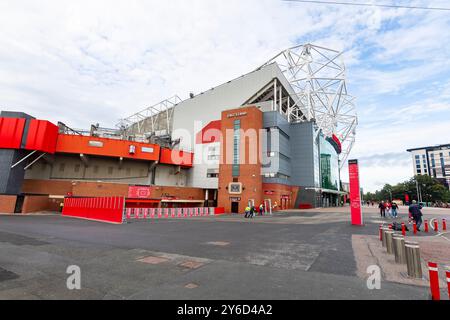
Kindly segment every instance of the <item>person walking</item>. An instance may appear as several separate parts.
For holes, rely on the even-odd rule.
[[[259,212],[260,216],[263,216],[264,214],[264,205],[261,203],[259,207]]]
[[[248,205],[245,209],[245,218],[248,218],[250,212],[250,208]]]
[[[394,201],[391,206],[391,211],[393,218],[397,218],[398,214],[398,206]]]
[[[390,201],[386,201],[385,205],[386,207],[387,212],[390,217],[393,217],[391,211],[392,205]]]
[[[417,230],[417,231],[421,231],[420,228],[420,227],[422,223],[422,217],[423,215],[421,211],[422,207],[420,204],[417,204],[416,200],[413,200],[411,205],[410,205],[408,210],[410,214],[410,215],[416,224]]]
[[[381,201],[379,204],[380,214],[382,218],[385,218],[386,208],[384,201]]]
[[[254,206],[250,206],[249,214],[249,218],[253,218],[254,212]]]

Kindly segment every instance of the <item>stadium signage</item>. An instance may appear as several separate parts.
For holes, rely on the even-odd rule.
[[[247,112],[238,112],[234,113],[231,113],[227,115],[227,118],[231,118],[243,116],[247,115]]]

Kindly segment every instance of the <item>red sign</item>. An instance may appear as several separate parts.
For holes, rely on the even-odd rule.
[[[275,192],[272,190],[265,190],[264,193],[266,195],[273,195]]]
[[[351,219],[351,223],[354,225],[362,225],[363,223],[361,204],[361,200],[359,179],[359,175],[358,160],[348,160],[349,167],[349,171],[350,193],[350,197]]]
[[[409,202],[409,195],[407,194],[405,194],[405,202]]]
[[[149,198],[151,193],[151,188],[146,186],[129,186],[128,191],[128,198]]]

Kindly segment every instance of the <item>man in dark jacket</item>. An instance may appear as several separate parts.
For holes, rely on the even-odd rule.
[[[379,204],[380,213],[381,217],[385,217],[385,213],[386,209],[384,201],[381,201]]]
[[[416,224],[418,232],[419,230],[420,232],[420,227],[422,223],[422,211],[421,213],[422,206],[418,204],[417,204],[415,200],[413,200],[411,205],[409,207],[409,212],[412,218]]]

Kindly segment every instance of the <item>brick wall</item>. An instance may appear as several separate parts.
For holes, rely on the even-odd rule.
[[[25,196],[23,205],[22,209],[22,213],[27,213],[43,211],[48,211],[50,210],[50,206],[49,199],[47,195],[29,195]]]
[[[88,196],[92,197],[101,196],[122,196],[127,197],[128,193],[128,184],[100,182],[75,181],[49,180],[36,180],[26,179],[21,192],[32,194],[53,195],[67,195],[70,191],[75,196]],[[204,190],[201,188],[164,186],[151,186],[152,189],[150,197],[153,198],[160,198],[169,196],[181,199],[187,199],[204,200]]]
[[[280,184],[264,183],[263,186],[263,195],[264,199],[271,199],[272,205],[273,206],[277,203],[277,207],[273,210],[281,210],[283,205],[285,206],[284,209],[294,209],[299,190],[299,187]],[[283,201],[283,197],[289,196],[289,198]]]
[[[240,198],[239,205],[239,212],[242,213],[247,205],[249,199],[253,199],[256,207],[263,201],[262,194],[262,182],[260,156],[261,151],[259,147],[260,141],[259,131],[263,126],[263,120],[262,113],[257,107],[246,107],[222,112],[221,123],[222,136],[223,138],[221,145],[221,159],[219,179],[218,207],[224,207],[225,212],[231,212],[231,202],[230,197],[236,198]],[[242,183],[243,190],[241,194],[229,194],[227,188],[229,183],[233,181],[232,169],[233,149],[233,138],[227,134],[227,130],[233,129],[234,125],[234,121],[240,119],[241,130],[248,133],[248,129],[255,129],[256,142],[241,135],[240,142],[240,162],[239,175],[236,181]]]
[[[15,206],[17,198],[16,196],[12,195],[0,195],[0,213],[14,213]]]
[[[45,180],[29,179],[25,179],[22,188],[22,192],[26,194],[41,194],[50,195],[48,194],[55,195],[67,195],[68,192],[72,192],[72,181],[56,180]]]

